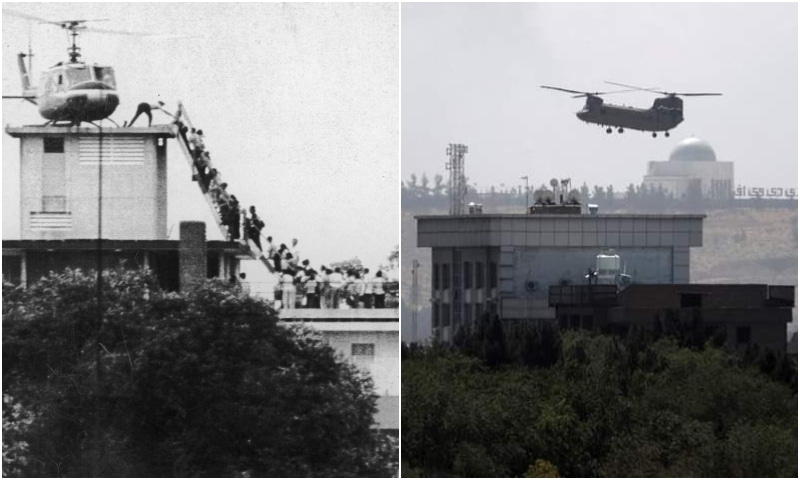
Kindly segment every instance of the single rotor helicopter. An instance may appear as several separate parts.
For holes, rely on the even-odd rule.
[[[611,85],[624,87],[628,90],[605,92],[584,92],[553,86],[541,85],[542,88],[556,90],[574,94],[573,98],[586,97],[586,102],[582,110],[576,112],[576,116],[585,122],[597,124],[606,127],[606,132],[610,134],[615,126],[619,134],[623,133],[626,128],[639,131],[652,132],[653,138],[657,137],[657,132],[664,132],[665,138],[670,136],[669,130],[673,129],[684,120],[683,111],[683,101],[680,97],[715,96],[723,95],[719,93],[685,93],[660,91],[653,87],[640,87],[612,82],[605,82]],[[601,96],[611,94],[622,93],[631,91],[646,91],[664,95],[656,99],[650,108],[638,108],[605,103]]]
[[[79,20],[51,21],[3,8],[3,14],[19,17],[32,21],[60,26],[71,37],[71,44],[68,48],[69,62],[59,62],[42,73],[38,88],[32,86],[30,78],[32,68],[31,59],[33,55],[30,46],[28,54],[18,53],[18,61],[22,82],[23,92],[21,96],[3,96],[4,99],[24,99],[36,105],[41,116],[48,120],[47,125],[62,121],[68,121],[72,125],[78,125],[82,122],[91,122],[109,117],[116,109],[120,102],[116,87],[116,80],[113,67],[106,65],[84,63],[81,59],[80,49],[77,45],[77,36],[85,31],[115,34],[145,36],[156,36],[149,34],[90,28],[85,23],[105,20]],[[27,69],[24,60],[27,55],[29,63]]]

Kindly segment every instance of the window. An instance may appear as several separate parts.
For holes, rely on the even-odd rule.
[[[437,302],[433,302],[432,307],[432,327],[437,329],[440,325],[440,314],[439,303]]]
[[[490,262],[489,267],[489,288],[497,288],[497,264],[494,262]]]
[[[435,290],[439,290],[440,286],[440,279],[439,275],[440,271],[439,264],[433,264],[433,289]]]
[[[94,66],[94,72],[95,80],[101,81],[106,85],[112,88],[112,89],[116,88],[113,68],[109,67],[102,67]]]
[[[70,86],[76,85],[76,84],[92,80],[90,72],[88,68],[78,68],[72,69],[72,68],[65,71],[69,85]]]
[[[44,147],[44,153],[64,153],[64,137],[43,137]]]
[[[63,213],[67,211],[66,198],[66,174],[64,148],[64,137],[46,137],[43,139],[44,154],[42,160],[42,203],[41,212]]]
[[[451,317],[450,312],[450,305],[445,303],[444,302],[441,306],[441,325],[444,326],[449,326],[450,324]]]
[[[467,262],[464,262],[463,277],[464,289],[468,289],[472,288],[472,274],[471,263]]]
[[[474,306],[474,310],[475,312],[474,317],[477,321],[481,321],[482,319],[483,313],[484,315],[483,304],[481,303],[475,303]]]
[[[353,343],[351,346],[351,350],[352,356],[375,356],[375,345],[372,343]]]
[[[481,262],[476,262],[475,267],[475,286],[478,290],[484,288],[485,279],[484,274],[484,264]]]
[[[736,336],[738,344],[749,344],[751,340],[751,330],[749,326],[741,326],[737,327]]]
[[[470,327],[473,323],[472,316],[472,310],[471,305],[467,304],[466,303],[464,310],[464,324]]]
[[[442,289],[448,289],[450,286],[450,271],[449,264],[443,264],[442,267]]]

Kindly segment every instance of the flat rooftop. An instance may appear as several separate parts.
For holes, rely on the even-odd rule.
[[[472,215],[428,215],[416,216],[418,230],[417,247],[498,247],[502,246],[525,247],[603,247],[607,248],[630,247],[691,247],[702,246],[702,224],[706,216],[701,214],[476,214]]]
[[[99,135],[101,130],[94,126],[54,126],[50,125],[46,126],[38,125],[12,127],[7,125],[6,132],[11,136],[17,138],[28,136],[62,136],[66,134],[73,135]],[[123,127],[109,126],[102,129],[102,134],[108,136],[150,136],[166,138],[173,138],[177,135],[174,126],[170,124],[161,124],[148,127]]]
[[[3,254],[11,254],[15,252],[28,251],[60,252],[75,251],[98,250],[98,239],[66,239],[62,240],[2,240]],[[136,250],[159,251],[179,251],[180,240],[120,240],[102,239],[102,251],[114,251],[118,250],[125,251]],[[207,250],[212,251],[225,251],[249,258],[246,247],[237,242],[219,241],[207,241]]]
[[[329,309],[306,308],[302,309],[284,309],[279,312],[279,319],[286,322],[298,321],[311,322],[361,322],[365,321],[378,322],[399,322],[399,310],[395,308],[377,309],[359,308],[361,309]]]

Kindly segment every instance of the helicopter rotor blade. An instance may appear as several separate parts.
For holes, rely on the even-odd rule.
[[[651,88],[639,87],[613,82],[606,81],[606,83],[613,85],[631,88],[638,90],[645,91],[649,91],[654,93],[658,93],[663,95],[674,96],[721,96],[721,93],[710,93],[702,92],[704,93],[686,92],[669,92],[657,90],[658,87],[649,87]]]
[[[2,11],[4,15],[7,15],[25,19],[27,20],[34,21],[42,23],[52,23],[45,19],[31,15],[23,13],[10,9],[3,8]]]
[[[601,92],[585,92],[579,95],[575,95],[571,98],[580,98],[588,96],[602,96],[606,95],[622,93],[626,93],[641,90],[638,88],[627,88],[627,89],[611,91]],[[652,88],[657,88],[656,86]]]
[[[544,85],[540,85],[541,88],[556,90],[565,92],[569,93],[585,95],[587,92],[578,91],[557,87]]]
[[[612,85],[619,86],[627,88],[634,90],[643,91],[648,91],[665,95],[669,95],[671,93],[657,90],[655,89],[659,87],[640,87],[632,85],[618,83],[616,82],[605,81],[605,83]]]
[[[670,95],[683,96],[689,97],[692,96],[720,96],[724,94],[720,93],[670,93]]]

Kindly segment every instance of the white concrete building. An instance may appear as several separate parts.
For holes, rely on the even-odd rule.
[[[375,394],[378,395],[377,403],[378,411],[375,417],[378,428],[395,433],[399,432],[399,397],[400,393],[399,376],[399,309],[363,309],[289,309],[279,311],[281,321],[288,325],[300,323],[320,333],[323,340],[345,359],[370,376],[373,382]]]
[[[695,137],[689,137],[681,142],[672,150],[668,161],[654,161],[648,162],[648,169],[643,181],[645,187],[657,190],[662,188],[675,199],[690,198],[728,199],[733,197],[734,185],[734,167],[733,162],[718,162],[714,150],[707,142]]]

